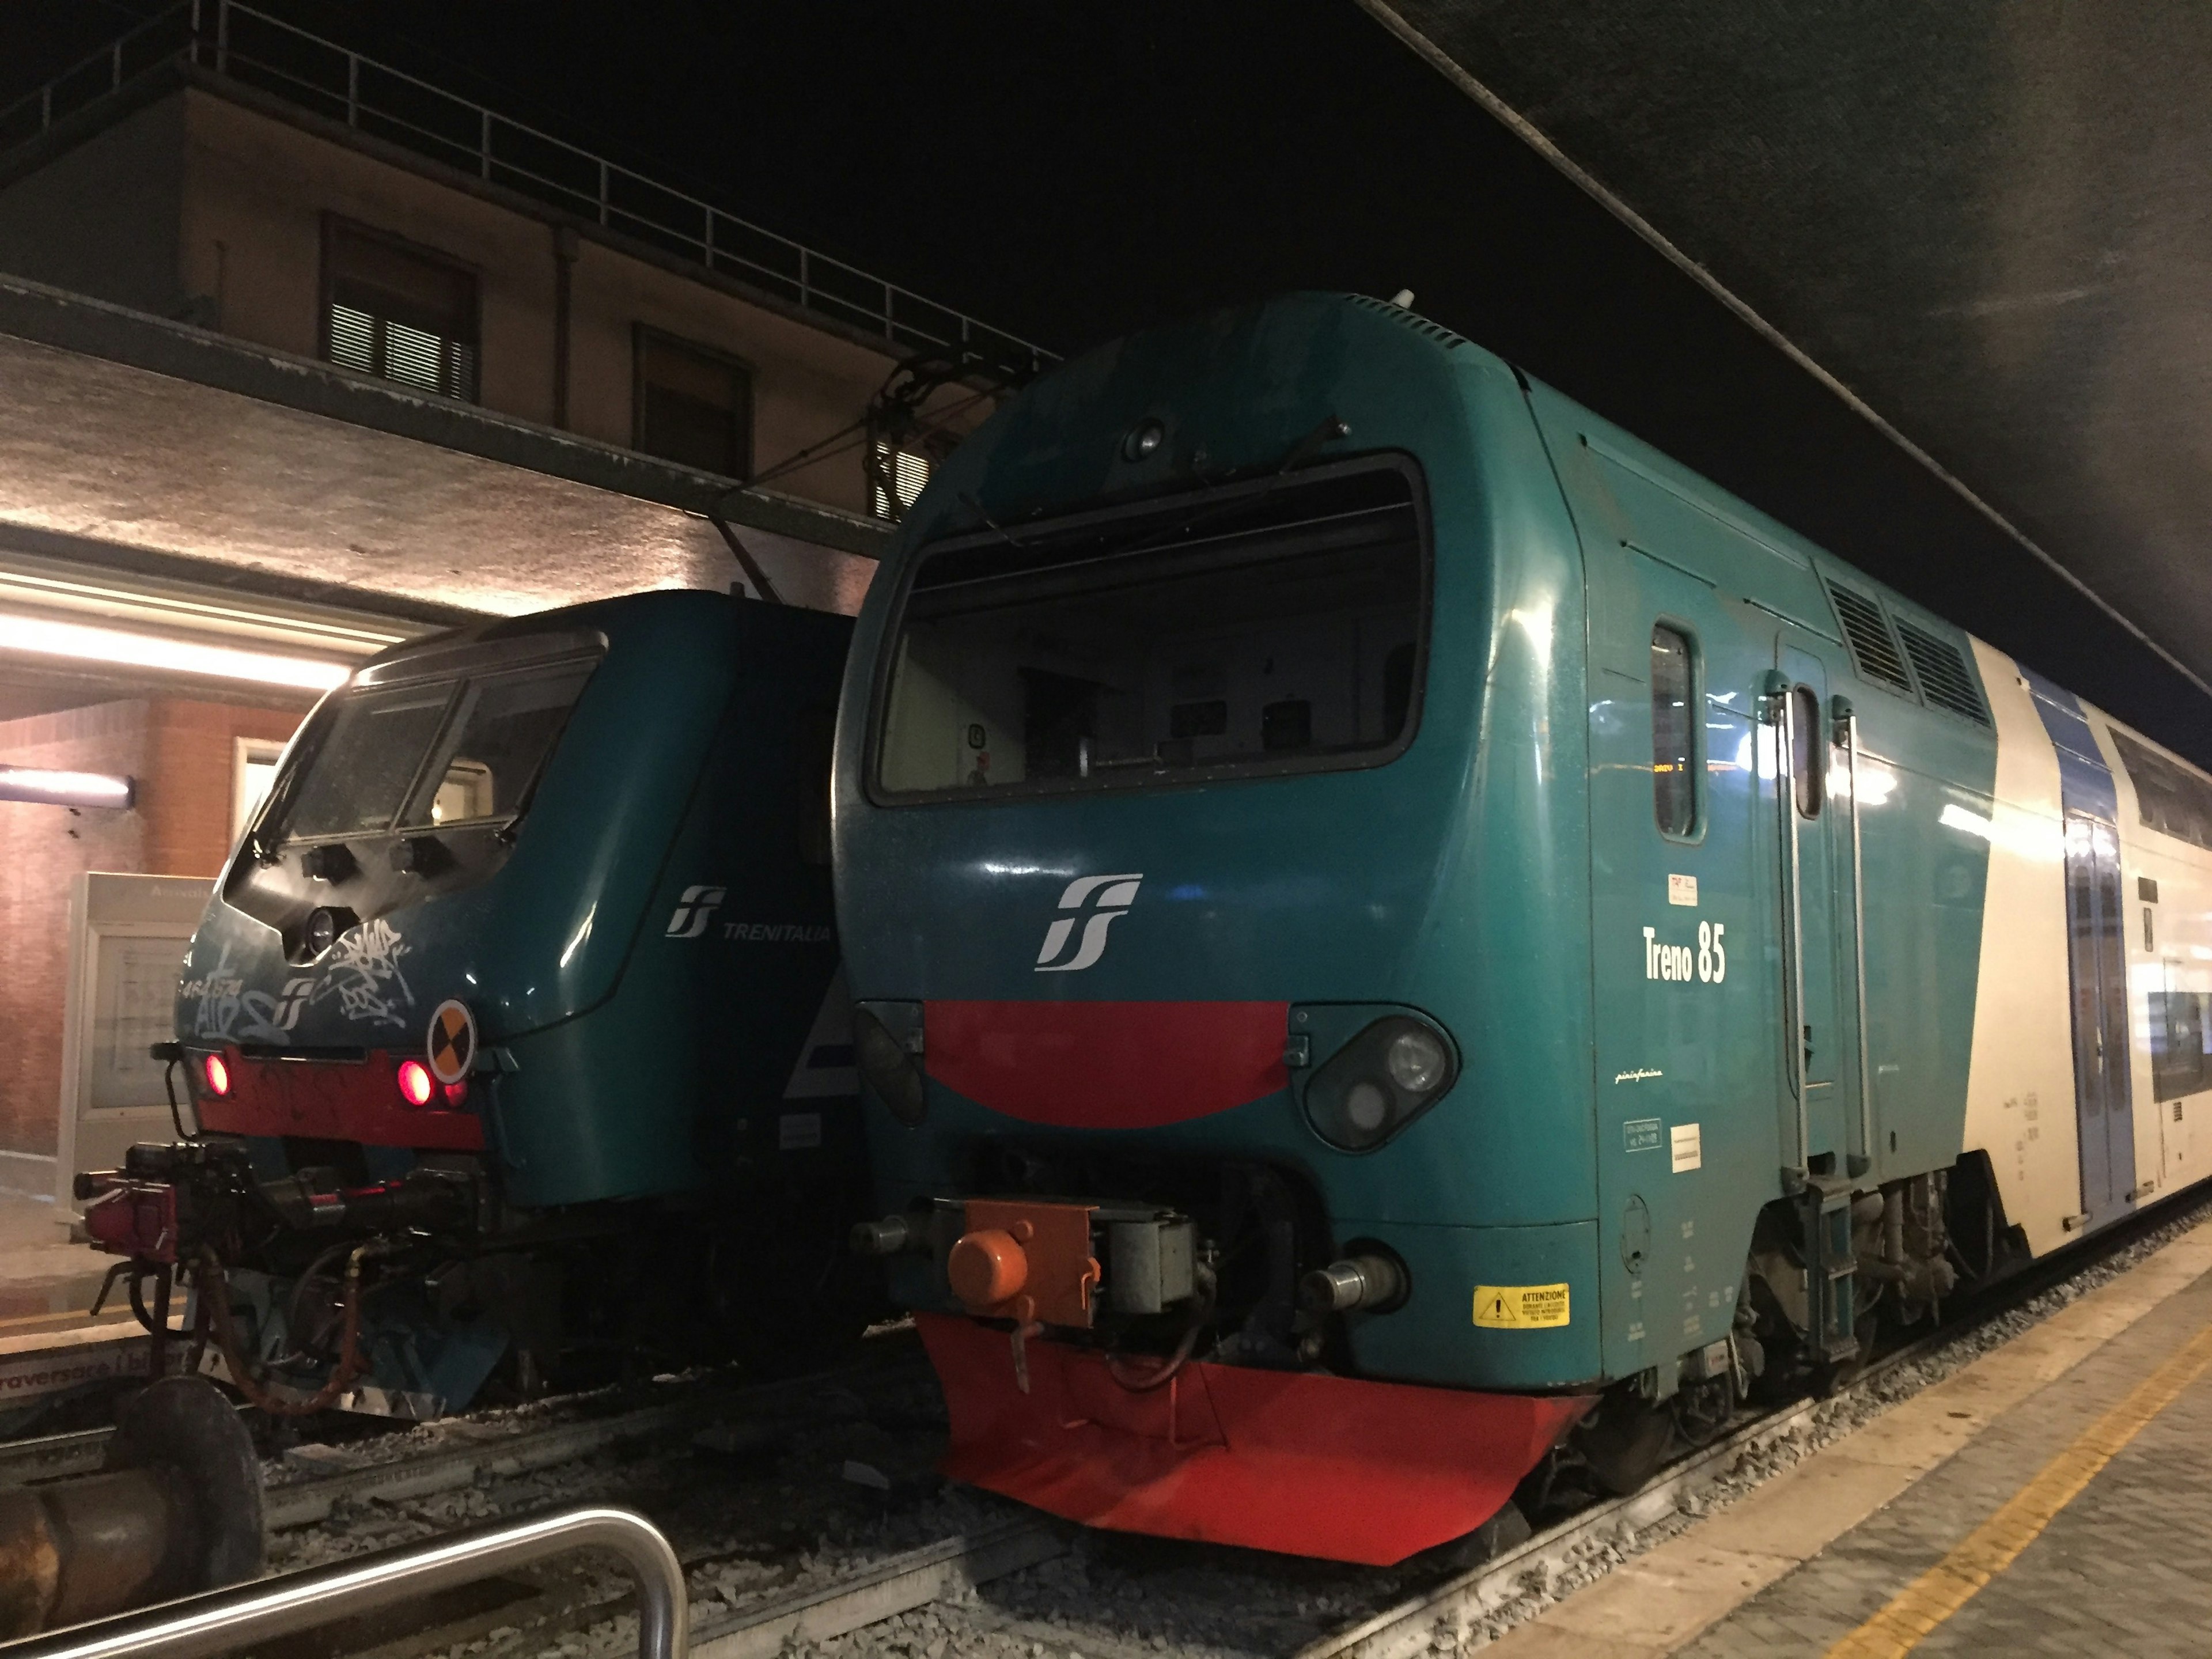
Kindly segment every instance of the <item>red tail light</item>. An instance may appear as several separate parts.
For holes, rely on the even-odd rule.
[[[453,1082],[442,1085],[442,1091],[447,1103],[449,1107],[457,1108],[463,1106],[468,1096],[468,1081],[464,1078]]]
[[[401,1061],[397,1070],[397,1083],[403,1098],[409,1106],[419,1109],[427,1105],[431,1097],[434,1084],[429,1070],[422,1061],[410,1058]]]
[[[231,1086],[231,1080],[226,1060],[219,1054],[210,1054],[204,1057],[203,1072],[207,1088],[211,1094],[219,1097],[228,1096]]]

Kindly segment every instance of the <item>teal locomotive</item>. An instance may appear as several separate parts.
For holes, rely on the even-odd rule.
[[[212,894],[185,958],[174,1028],[195,1131],[83,1182],[94,1241],[128,1258],[136,1295],[181,1274],[198,1287],[203,1340],[237,1382],[280,1409],[330,1404],[419,1416],[460,1407],[492,1380],[507,1398],[635,1366],[733,1355],[781,1367],[831,1352],[875,1311],[868,1274],[844,1264],[843,1233],[866,1196],[863,1139],[832,906],[828,765],[849,619],[699,592],[656,592],[485,624],[407,644],[371,660],[312,713]]]
[[[1379,1564],[1504,1523],[1524,1480],[1633,1489],[1674,1443],[1710,1437],[1746,1395],[1814,1386],[1860,1362],[1875,1327],[1928,1320],[1957,1288],[2062,1246],[2212,1170],[2192,1126],[2206,1106],[2212,779],[1470,343],[1392,304],[1304,295],[1136,335],[1054,370],[974,435],[932,480],[866,603],[845,684],[836,784],[839,889],[882,1219],[858,1231],[920,1323],[953,1413],[948,1473],[1095,1525]]]

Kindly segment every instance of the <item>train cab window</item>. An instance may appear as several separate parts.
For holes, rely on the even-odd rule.
[[[1372,764],[1398,752],[1419,722],[1428,555],[1424,503],[1411,465],[1360,461],[1031,526],[956,536],[922,551],[903,605],[872,741],[874,782],[890,795],[1144,786],[1199,775]]]
[[[513,818],[520,813],[598,660],[568,653],[562,659],[477,673],[464,668],[343,689],[316,715],[289,775],[279,778],[257,837],[294,842],[325,837],[374,835]]]
[[[1697,734],[1694,714],[1694,662],[1690,639],[1677,629],[1662,624],[1653,629],[1651,641],[1651,682],[1655,815],[1661,832],[1672,836],[1686,837],[1695,832],[1697,816]]]
[[[1821,713],[1819,699],[1809,686],[1796,685],[1790,692],[1790,735],[1793,784],[1798,813],[1806,819],[1819,817],[1825,793],[1825,746],[1821,740]]]
[[[514,816],[547,758],[592,666],[572,664],[554,669],[526,670],[469,682],[456,714],[400,821],[404,828],[426,828]]]
[[[329,734],[319,745],[306,775],[295,786],[285,830],[289,839],[388,831],[432,742],[444,722],[454,689],[449,683],[396,687],[356,694],[341,693]]]

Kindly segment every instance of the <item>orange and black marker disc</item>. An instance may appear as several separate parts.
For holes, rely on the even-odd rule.
[[[477,1035],[472,1013],[463,1001],[450,998],[437,1006],[429,1021],[427,1042],[428,1061],[431,1072],[440,1083],[452,1085],[463,1080],[473,1067],[477,1045]]]

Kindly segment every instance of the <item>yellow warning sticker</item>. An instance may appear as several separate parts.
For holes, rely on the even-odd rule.
[[[1473,1312],[1474,1324],[1480,1328],[1512,1329],[1564,1327],[1570,1323],[1569,1285],[1564,1283],[1543,1285],[1507,1286],[1478,1285],[1474,1291]]]

